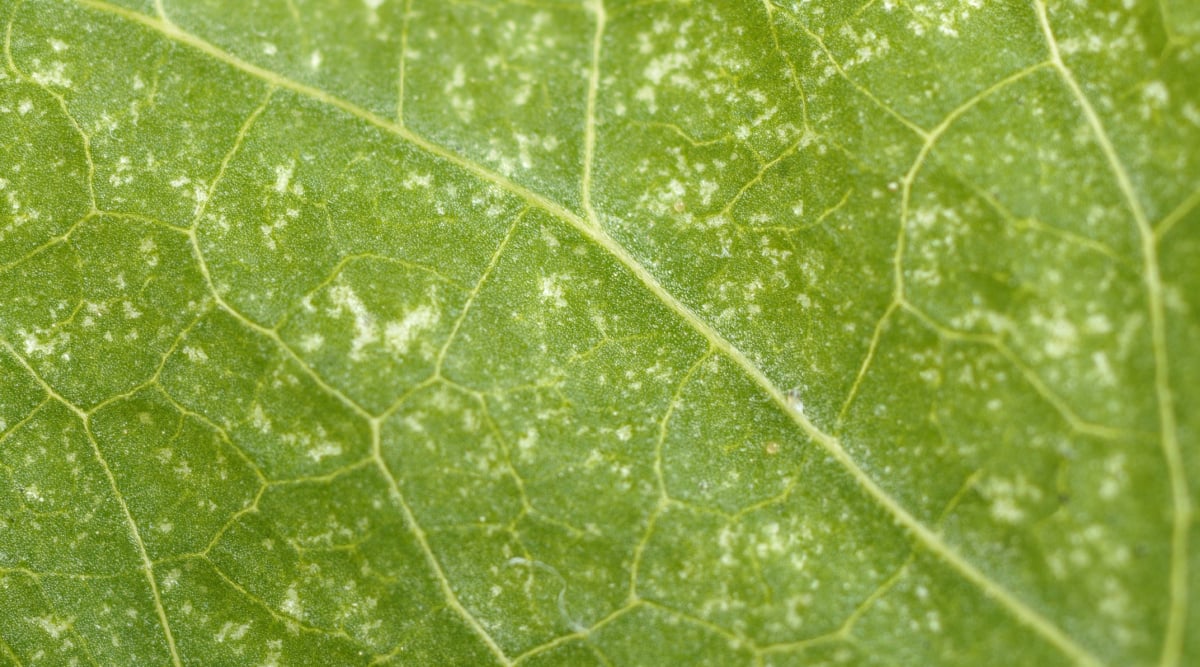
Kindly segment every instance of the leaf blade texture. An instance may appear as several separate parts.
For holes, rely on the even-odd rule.
[[[0,522],[0,656],[13,664],[989,664],[1182,665],[1196,660],[1195,475],[1200,224],[1200,23],[1190,2],[1063,3],[481,2],[191,2],[7,0],[0,94],[0,196],[0,461],[4,476]]]

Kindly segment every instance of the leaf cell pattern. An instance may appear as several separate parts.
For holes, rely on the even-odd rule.
[[[10,664],[750,664],[1186,664],[1199,659],[1194,515],[1200,336],[1200,182],[1200,16],[1190,2],[801,2],[297,0],[2,0],[4,62],[0,75],[0,577],[0,656]]]

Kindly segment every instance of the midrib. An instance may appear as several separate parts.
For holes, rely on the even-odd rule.
[[[519,197],[570,225],[622,264],[657,298],[711,344],[739,366],[805,434],[817,443],[849,473],[865,492],[929,551],[1007,610],[1017,619],[1081,665],[1103,664],[1049,620],[970,563],[901,505],[867,474],[849,455],[836,438],[818,428],[801,411],[794,409],[784,393],[743,352],[667,290],[629,251],[600,228],[559,204],[494,171],[421,136],[402,125],[313,86],[298,82],[244,60],[168,22],[99,0],[76,0],[79,4],[121,17],[144,26],[171,40],[195,49],[227,65],[266,82],[316,100],[356,117]]]

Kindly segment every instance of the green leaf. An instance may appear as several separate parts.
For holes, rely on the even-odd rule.
[[[0,659],[15,665],[531,665],[1179,665],[1200,663],[1200,531],[1193,530],[1200,448],[1200,42],[1200,6],[1192,0],[844,2],[478,0],[0,0],[4,39],[0,100]]]

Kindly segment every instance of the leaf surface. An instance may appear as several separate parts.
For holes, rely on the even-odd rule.
[[[5,56],[0,85],[0,654],[9,664],[988,665],[1181,665],[1200,660],[1195,522],[1200,334],[1200,15],[1192,2],[586,2],[0,0]]]

